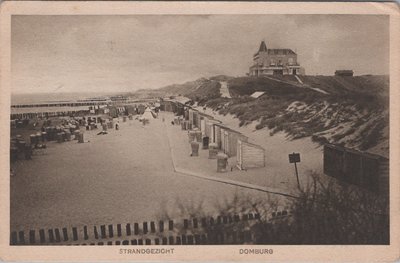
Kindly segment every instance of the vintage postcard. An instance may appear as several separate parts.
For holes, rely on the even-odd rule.
[[[63,260],[72,261],[263,261],[397,261],[399,256],[399,74],[399,7],[391,3],[370,3],[118,2],[28,2],[2,2],[0,22],[1,74],[1,160],[1,232],[0,259],[7,261]]]

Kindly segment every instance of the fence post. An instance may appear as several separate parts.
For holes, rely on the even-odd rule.
[[[62,229],[63,233],[63,239],[64,241],[68,241],[68,235],[67,228],[64,228]]]
[[[84,232],[84,240],[88,240],[89,239],[87,226],[84,226],[84,230],[83,228]]]
[[[131,226],[128,222],[128,224],[126,224],[126,232],[127,236],[130,236],[131,234]]]
[[[48,231],[49,241],[50,243],[54,243],[54,234],[52,229],[49,229]]]
[[[100,227],[101,231],[101,238],[104,238],[102,239],[106,238],[106,229],[105,225],[101,225]]]
[[[45,239],[45,234],[44,229],[40,229],[39,232],[40,239],[40,243],[45,243],[46,242]]]
[[[97,228],[98,227],[94,226],[94,235],[95,239],[98,239],[99,238]]]
[[[169,236],[169,245],[174,245],[174,237],[173,236]]]
[[[122,236],[122,233],[121,224],[117,224],[117,236],[120,237]]]
[[[73,232],[73,241],[77,241],[78,239],[78,235],[77,228],[75,227],[72,228]]]
[[[148,230],[148,226],[147,222],[143,222],[143,233],[146,234],[147,234]]]
[[[59,229],[57,228],[53,231],[55,231],[55,241],[57,242],[61,242],[61,238]]]
[[[19,231],[18,236],[19,234],[19,243],[21,244],[25,244],[25,238],[24,231]]]
[[[13,231],[11,234],[11,239],[10,241],[11,245],[16,245],[18,242],[17,232]]]
[[[36,240],[35,239],[35,230],[30,230],[29,233],[29,243],[31,244],[35,244]]]
[[[137,235],[139,234],[139,227],[138,223],[134,223],[134,234]]]
[[[110,239],[111,238],[114,236],[113,231],[113,225],[108,225],[109,235]]]

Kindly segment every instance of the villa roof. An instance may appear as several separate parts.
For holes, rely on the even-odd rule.
[[[258,51],[254,56],[258,55],[261,52],[268,52],[269,55],[274,55],[274,54],[278,55],[295,54],[296,54],[293,50],[289,49],[268,49],[266,45],[265,41],[262,41],[261,43]]]
[[[267,51],[267,49],[266,45],[264,41],[262,41],[260,45],[258,53],[259,52],[263,52]]]
[[[289,49],[268,49],[268,54],[296,54],[293,50]]]

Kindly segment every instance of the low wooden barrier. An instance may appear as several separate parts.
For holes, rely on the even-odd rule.
[[[250,230],[252,223],[261,219],[259,214],[251,214],[233,215],[223,215],[215,217],[209,217],[185,219],[177,223],[172,220],[164,221],[153,221],[140,223],[114,224],[96,226],[69,227],[48,229],[12,231],[10,237],[10,245],[185,245],[208,244],[241,244],[244,242],[251,242],[251,238],[252,234]],[[290,215],[288,211],[273,212],[268,220]],[[242,227],[238,227],[240,223]]]

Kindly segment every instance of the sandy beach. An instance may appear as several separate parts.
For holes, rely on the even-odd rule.
[[[45,227],[56,227],[135,222],[153,220],[173,214],[173,218],[186,215],[179,210],[180,204],[186,207],[195,207],[201,203],[203,213],[216,214],[217,204],[232,197],[235,193],[257,197],[266,197],[265,193],[236,186],[210,181],[175,173],[166,128],[170,124],[159,119],[151,120],[149,125],[143,126],[138,120],[131,120],[123,123],[120,117],[120,130],[109,130],[108,135],[96,135],[100,130],[85,131],[85,143],[79,144],[76,140],[62,143],[48,142],[48,148],[39,155],[33,155],[33,159],[28,161],[24,160],[18,161],[12,165],[16,175],[11,178],[11,230],[34,229]],[[180,136],[177,147],[188,147],[187,138],[176,132]],[[189,156],[189,147],[184,154]],[[197,167],[201,168],[201,162],[197,162]]]

